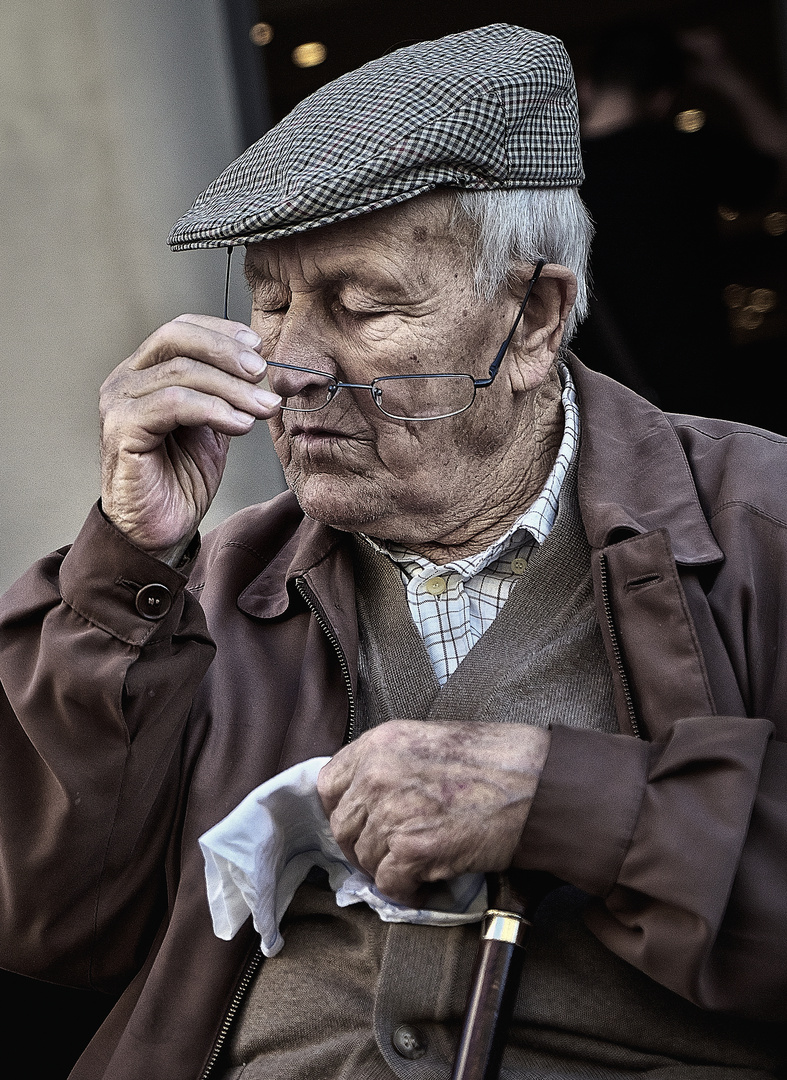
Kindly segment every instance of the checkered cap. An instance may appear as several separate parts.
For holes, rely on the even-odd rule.
[[[479,190],[578,186],[583,179],[573,72],[564,45],[556,38],[511,25],[496,24],[401,48],[318,89],[240,156],[197,199],[191,209],[174,226],[167,242],[175,249],[229,246],[286,236],[396,204],[442,186]]]

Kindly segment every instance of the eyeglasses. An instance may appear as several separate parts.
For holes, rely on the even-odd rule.
[[[358,384],[342,381],[323,371],[272,361],[267,362],[271,387],[282,397],[282,410],[302,413],[319,411],[327,406],[342,389],[368,390],[377,408],[387,417],[397,420],[421,422],[445,419],[462,413],[472,406],[477,390],[490,386],[494,381],[525,310],[533,288],[541,275],[546,259],[539,259],[511,329],[492,362],[487,378],[477,379],[468,374],[452,373],[401,374],[377,377],[369,384]],[[230,254],[228,258],[224,313],[226,319],[228,306]]]

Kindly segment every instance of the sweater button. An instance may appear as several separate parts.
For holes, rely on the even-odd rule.
[[[135,604],[137,611],[143,618],[154,621],[162,619],[171,609],[173,597],[170,591],[165,585],[157,583],[151,583],[139,589],[136,595]]]
[[[427,1040],[423,1033],[415,1026],[408,1024],[401,1024],[394,1031],[392,1035],[392,1043],[396,1053],[408,1060],[415,1060],[425,1056],[427,1049]]]

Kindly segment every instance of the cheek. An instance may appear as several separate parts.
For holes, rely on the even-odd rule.
[[[280,335],[283,318],[279,315],[264,314],[257,309],[252,309],[249,325],[262,339],[261,353],[263,357],[269,356],[275,348]]]
[[[281,412],[267,421],[268,428],[278,457],[283,468],[287,468],[291,461],[291,448],[283,426]]]
[[[421,425],[410,425],[398,432],[390,431],[388,438],[379,440],[377,448],[382,467],[382,481],[396,490],[397,497],[407,504],[421,500],[424,494],[432,496],[443,486],[444,478],[458,473],[462,456],[462,443],[456,429],[446,429],[444,420]]]

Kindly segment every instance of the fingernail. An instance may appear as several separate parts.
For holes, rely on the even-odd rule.
[[[261,338],[254,331],[247,329],[243,329],[236,332],[235,337],[239,342],[252,348],[255,348],[259,346],[261,342]]]
[[[281,403],[281,399],[280,395],[261,389],[257,389],[255,392],[255,397],[260,404],[265,407],[273,407],[277,406]]]
[[[258,353],[245,351],[240,355],[240,362],[246,371],[250,374],[256,376],[261,374],[265,367],[265,363]]]

